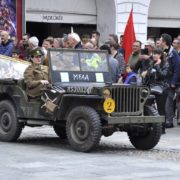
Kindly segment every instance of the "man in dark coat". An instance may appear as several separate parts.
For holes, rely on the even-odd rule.
[[[162,34],[160,39],[162,47],[163,47],[164,53],[167,57],[167,60],[169,64],[169,72],[168,77],[169,87],[167,91],[166,108],[165,106],[166,112],[166,126],[167,128],[171,128],[175,125],[173,125],[174,111],[174,105],[175,89],[178,88],[180,79],[180,58],[177,51],[171,46],[172,40],[171,36],[167,34]]]
[[[72,33],[68,35],[68,40],[70,48],[77,49],[82,49],[81,40],[78,34],[74,33]]]

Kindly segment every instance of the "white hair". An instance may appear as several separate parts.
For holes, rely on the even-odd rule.
[[[39,43],[39,41],[37,37],[33,36],[34,37],[29,38],[28,42],[29,40],[29,44],[30,42],[34,47],[38,47]]]
[[[144,43],[144,45],[148,45],[152,47],[155,47],[155,42],[153,40],[149,39]]]
[[[68,36],[68,38],[71,38],[78,42],[80,42],[81,41],[79,35],[76,33],[70,33]]]

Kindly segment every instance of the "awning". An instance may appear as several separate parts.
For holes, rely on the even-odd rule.
[[[66,1],[62,0],[50,0],[52,1],[46,0],[32,0],[30,1],[25,1],[25,21],[35,22],[56,23],[62,23],[83,24],[97,24],[96,0],[70,0]]]

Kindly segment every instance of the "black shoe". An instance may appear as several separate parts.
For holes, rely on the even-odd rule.
[[[165,128],[173,128],[174,127],[173,123],[166,123],[165,126]]]

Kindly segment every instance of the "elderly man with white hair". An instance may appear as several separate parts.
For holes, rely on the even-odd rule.
[[[10,41],[10,37],[8,32],[6,31],[1,31],[0,35],[1,39],[0,50],[0,54],[8,56],[12,56],[12,52],[14,45],[13,47],[13,43],[11,39]]]
[[[35,36],[31,36],[33,37],[29,38],[28,43],[30,51],[31,50],[36,49],[39,45],[39,41],[37,37]]]
[[[30,61],[32,57],[31,56],[31,52],[35,51],[33,50],[39,48],[39,41],[37,37],[36,36],[32,36],[31,39],[30,37],[28,41],[29,49],[27,60],[29,60]],[[45,53],[45,50],[44,52],[43,48],[40,48],[41,54],[42,52],[42,58],[41,56],[42,65],[44,63],[45,55],[44,57]]]
[[[80,38],[78,34],[74,33],[70,33],[69,35],[68,33],[68,43],[70,48],[79,49],[83,48],[82,47]]]

